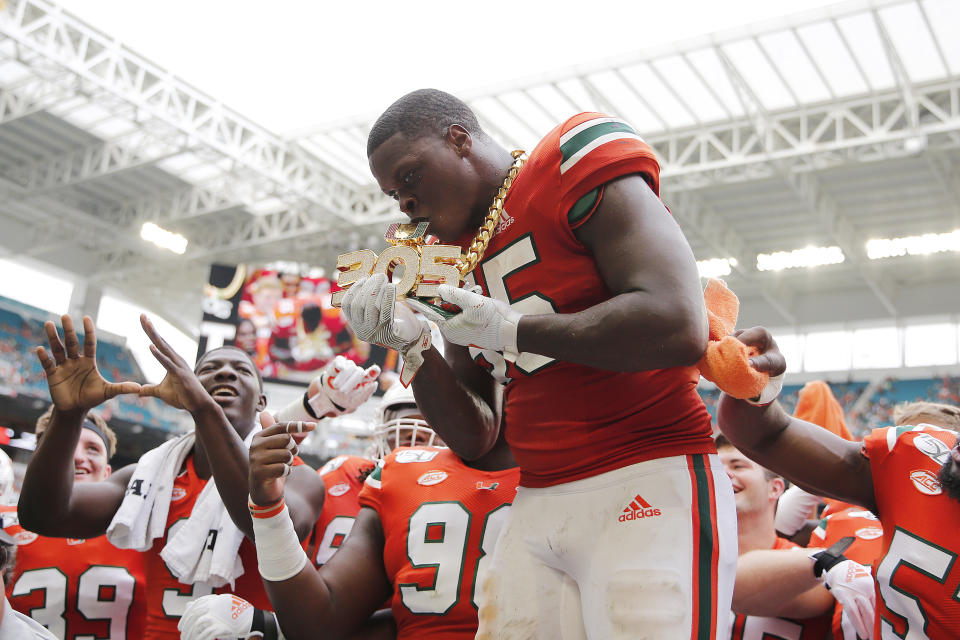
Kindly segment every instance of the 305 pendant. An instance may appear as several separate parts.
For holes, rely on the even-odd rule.
[[[437,297],[437,290],[440,284],[460,285],[460,274],[457,265],[461,258],[461,248],[454,245],[426,244],[428,222],[400,224],[395,222],[388,229],[384,237],[391,246],[378,255],[369,248],[338,255],[336,284],[342,289],[332,294],[331,305],[339,307],[347,289],[362,277],[377,273],[385,273],[390,280],[397,266],[403,265],[403,275],[396,284],[398,299],[402,299],[412,292],[421,301],[447,313],[454,312],[440,306],[442,302]]]

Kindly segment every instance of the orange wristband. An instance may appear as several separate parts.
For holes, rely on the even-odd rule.
[[[274,517],[281,513],[285,506],[285,502],[282,497],[278,502],[264,506],[258,505],[248,498],[248,508],[252,517],[254,518],[265,519]]]

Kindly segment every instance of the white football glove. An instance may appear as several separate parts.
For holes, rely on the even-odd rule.
[[[821,579],[823,583],[842,607],[844,614],[853,625],[859,638],[873,639],[875,612],[875,584],[868,568],[852,560],[844,559],[823,572]]]
[[[821,502],[821,498],[805,491],[793,484],[780,497],[777,503],[775,521],[776,530],[788,536],[792,536],[800,530],[813,512],[814,508]]]
[[[263,632],[253,630],[254,607],[249,602],[232,594],[205,595],[189,603],[178,624],[182,640],[223,640],[246,639],[250,637],[263,637]]]
[[[445,339],[455,344],[502,352],[507,360],[514,361],[519,355],[517,345],[517,328],[522,314],[514,310],[505,302],[481,295],[478,291],[446,285],[440,285],[437,290],[441,300],[459,306],[463,310],[450,317],[440,314],[432,307],[420,303],[414,299],[409,300],[411,305],[437,324]]]
[[[423,362],[423,353],[431,344],[429,327],[426,321],[416,316],[412,310],[403,304],[396,304],[396,285],[388,281],[386,274],[374,274],[360,279],[351,286],[341,301],[341,310],[352,330],[359,339],[396,350],[404,357],[404,367],[399,380],[407,387]]]
[[[276,416],[277,422],[300,421],[313,421],[329,415],[340,415],[353,412],[362,404],[367,401],[377,388],[376,381],[380,373],[380,367],[375,364],[365,369],[354,362],[342,356],[336,356],[310,384],[302,399],[298,399],[279,411]]]

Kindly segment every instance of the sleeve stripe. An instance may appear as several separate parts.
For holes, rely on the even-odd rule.
[[[607,117],[598,117],[586,121],[574,127],[562,135],[559,140],[559,146],[562,147],[567,144],[570,140],[578,135],[582,132],[597,125],[608,123],[616,123],[624,126],[631,131],[636,133],[628,124],[619,118]]]
[[[886,441],[888,449],[888,452],[892,452],[899,434],[898,433],[898,429],[893,427],[888,427],[886,434]]]
[[[599,136],[580,148],[567,159],[563,161],[560,167],[560,171],[561,175],[573,167],[584,157],[597,148],[609,142],[621,139],[633,139],[643,143],[642,138],[636,134],[625,131],[619,131]]]

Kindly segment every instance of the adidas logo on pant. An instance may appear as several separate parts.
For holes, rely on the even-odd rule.
[[[650,517],[660,516],[661,512],[659,508],[654,508],[648,503],[638,494],[624,510],[618,519],[621,523]]]

